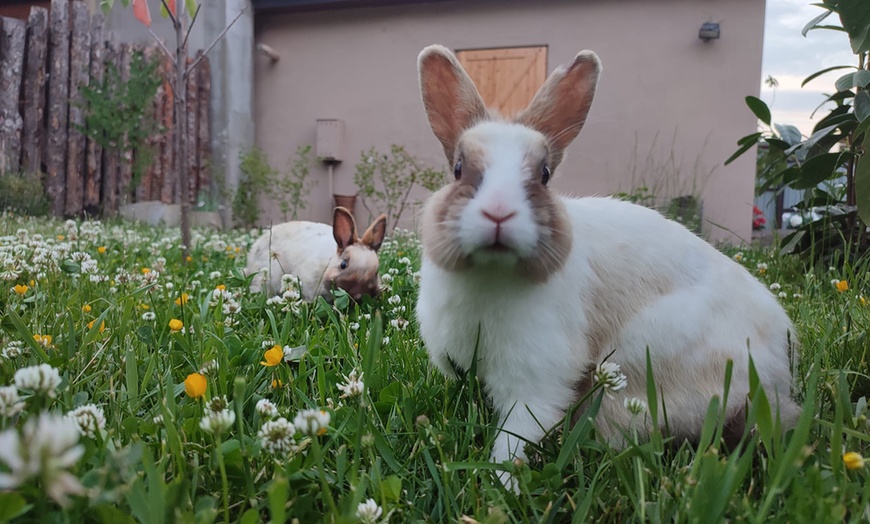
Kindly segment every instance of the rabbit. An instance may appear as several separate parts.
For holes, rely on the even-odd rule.
[[[679,224],[646,207],[607,197],[569,198],[548,189],[567,148],[584,125],[597,85],[601,65],[595,52],[581,51],[570,64],[555,69],[525,109],[508,119],[486,108],[473,82],[449,49],[436,45],[425,48],[418,57],[419,79],[425,114],[453,169],[454,180],[433,194],[425,203],[420,223],[423,256],[416,312],[421,335],[433,364],[448,378],[471,368],[476,357],[476,372],[501,424],[493,443],[492,461],[527,460],[524,443],[537,443],[594,384],[593,371],[606,361],[619,366],[626,379],[624,388],[604,394],[595,423],[598,435],[614,447],[625,446],[624,436],[631,427],[646,435],[651,429],[649,416],[632,416],[623,402],[630,398],[646,399],[646,356],[649,352],[661,404],[667,409],[667,428],[673,437],[698,438],[711,397],[724,395],[726,362],[734,361],[724,422],[738,437],[743,434],[751,355],[766,393],[785,428],[794,424],[799,410],[791,396],[790,350],[793,325],[775,296],[748,271]]]
[[[248,254],[246,274],[256,274],[251,284],[251,290],[257,292],[263,289],[270,294],[280,293],[283,274],[293,274],[300,279],[302,299],[312,303],[319,295],[331,301],[333,287],[344,289],[354,300],[358,300],[364,295],[377,296],[380,290],[378,269],[379,261],[377,254],[386,233],[386,215],[381,215],[370,225],[361,238],[358,237],[354,217],[345,207],[335,207],[332,225],[302,221],[293,221],[276,225],[255,241]]]

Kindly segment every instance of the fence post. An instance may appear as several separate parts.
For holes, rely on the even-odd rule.
[[[81,90],[89,84],[90,34],[90,17],[87,5],[82,0],[72,2],[72,35],[70,47],[69,127],[68,136],[68,153],[65,215],[80,215],[83,209],[84,178],[85,168],[85,136],[83,132],[85,124],[85,100]]]
[[[65,199],[67,136],[69,80],[69,48],[70,40],[68,0],[52,0],[50,13],[49,46],[50,65],[49,70],[48,107],[48,128],[46,157],[47,171],[47,186],[52,212],[57,216],[63,215],[65,208]]]
[[[23,124],[18,105],[22,75],[26,29],[25,22],[10,18],[0,18],[0,74],[0,122],[0,175],[17,172],[20,166],[19,162],[21,150],[21,133]]]
[[[103,151],[99,141],[89,135],[86,139],[86,163],[84,193],[84,211],[89,214],[95,214],[99,213],[100,194],[102,179],[102,157]],[[103,15],[97,14],[92,20],[92,36],[90,54],[90,77],[96,86],[100,86],[103,80],[105,64],[104,65],[106,40],[103,25]]]
[[[48,38],[48,12],[45,8],[33,6],[29,16],[26,43],[26,51],[23,100],[24,110],[22,149],[22,168],[24,172],[32,174],[42,172],[43,153],[42,148],[42,141],[45,134],[44,116],[46,92],[46,61]]]
[[[104,216],[114,216],[117,209],[119,150],[120,144],[115,144],[109,143],[107,148],[103,150],[104,156],[103,155],[102,194],[102,210]],[[110,67],[118,68],[120,51],[120,45],[115,34],[110,34],[106,49],[106,57],[105,61],[107,72]]]

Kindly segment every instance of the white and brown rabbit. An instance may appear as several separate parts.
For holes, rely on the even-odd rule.
[[[357,236],[356,224],[350,212],[341,206],[334,209],[333,225],[303,221],[294,221],[275,225],[254,242],[248,254],[246,274],[256,274],[250,289],[256,292],[264,289],[270,294],[280,292],[283,274],[294,275],[300,279],[302,298],[310,303],[319,295],[331,300],[333,287],[344,289],[356,301],[364,295],[378,296],[379,290],[379,263],[377,252],[383,241],[386,230],[386,215],[381,215],[370,225],[361,238]]]
[[[619,365],[627,378],[626,388],[605,395],[596,423],[599,433],[612,444],[621,445],[624,427],[649,430],[649,417],[631,417],[623,402],[631,396],[646,400],[646,354],[649,347],[654,376],[666,407],[670,434],[690,438],[698,435],[711,397],[722,395],[727,360],[734,361],[725,420],[740,426],[749,388],[749,355],[753,357],[761,382],[786,426],[793,423],[799,411],[791,395],[789,342],[792,324],[775,297],[745,269],[678,224],[649,209],[611,198],[567,198],[547,189],[567,147],[583,127],[598,81],[600,62],[594,52],[581,51],[571,63],[554,71],[523,112],[505,119],[485,107],[473,83],[452,53],[440,45],[422,50],[418,62],[423,103],[429,123],[454,168],[455,181],[435,193],[426,204],[422,219],[423,262],[417,312],[421,332],[432,361],[445,375],[454,376],[454,365],[468,371],[477,352],[477,373],[500,418],[501,427],[491,455],[495,462],[524,456],[523,441],[538,442],[591,384],[591,371],[605,360]]]

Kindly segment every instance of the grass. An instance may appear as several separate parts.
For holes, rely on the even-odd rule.
[[[357,306],[340,296],[335,305],[277,304],[247,290],[246,280],[238,271],[253,237],[247,232],[197,234],[191,262],[182,265],[178,232],[116,223],[66,223],[5,214],[0,221],[2,344],[0,387],[13,385],[16,371],[45,362],[58,370],[61,380],[51,395],[23,387],[21,412],[0,421],[0,485],[15,486],[0,492],[0,520],[51,522],[357,522],[382,511],[369,522],[576,522],[679,521],[801,522],[858,521],[870,517],[870,486],[865,468],[848,469],[841,458],[846,451],[869,455],[867,337],[870,308],[860,294],[868,287],[866,267],[807,268],[798,260],[755,249],[726,250],[768,285],[777,284],[800,337],[801,358],[794,368],[803,414],[796,428],[782,436],[761,389],[754,388],[751,418],[756,428],[732,451],[719,446],[718,402],[714,400],[699,444],[671,442],[660,434],[633,439],[625,450],[609,449],[595,438],[593,424],[598,390],[575,426],[561,425],[534,450],[529,464],[491,464],[488,459],[496,423],[473,372],[460,381],[448,381],[430,366],[413,315],[420,244],[407,234],[387,242],[382,250],[382,272],[392,277],[388,294]],[[331,417],[324,433],[307,436],[297,430],[293,449],[271,455],[258,433],[269,417],[255,407],[266,398],[288,422],[305,410],[322,410]],[[104,410],[105,426],[67,441],[37,423],[41,412],[64,414],[90,403]],[[208,408],[234,419],[213,434],[200,427]],[[291,362],[268,367],[266,351],[276,345],[295,348]],[[363,395],[343,398],[339,388],[353,372],[362,373]],[[207,383],[204,397],[190,397],[185,386],[187,376],[202,371]],[[515,474],[520,493],[507,492],[496,478],[499,469]],[[13,462],[20,456],[32,456],[32,469]],[[831,282],[845,280],[850,288],[840,292]],[[184,330],[170,330],[173,318],[182,322]],[[370,498],[369,513],[358,510]],[[664,418],[665,412],[639,415]]]

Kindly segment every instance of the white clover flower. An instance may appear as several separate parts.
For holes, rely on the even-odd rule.
[[[398,319],[392,319],[390,322],[391,326],[399,330],[403,330],[407,327],[408,323],[408,321],[404,319],[400,318],[396,318]]]
[[[258,414],[263,417],[268,418],[275,418],[278,414],[278,408],[269,400],[265,398],[259,400],[256,404],[255,408]]]
[[[337,385],[337,387],[342,393],[341,398],[349,398],[361,396],[365,390],[365,386],[362,379],[364,373],[360,373],[358,377],[356,370],[352,370],[349,375],[342,375],[345,381],[345,382]]]
[[[838,279],[832,279],[831,281],[831,285],[833,286],[837,286],[838,283],[839,285],[840,280]]]
[[[76,477],[66,470],[76,464],[85,451],[83,446],[79,445],[79,429],[73,421],[61,415],[44,412],[37,417],[32,417],[25,423],[21,434],[14,428],[0,433],[0,463],[4,463],[10,472],[0,474],[0,490],[14,489],[30,479],[38,476],[47,494],[64,508],[69,504],[68,496],[84,494],[84,488]]]
[[[383,275],[382,274],[381,279],[382,283],[386,284],[390,284],[393,280],[393,276],[391,274],[387,273]]]
[[[61,384],[61,378],[58,370],[47,364],[40,364],[40,365],[23,368],[16,371],[13,379],[16,387],[20,390],[29,390],[40,393],[45,393],[51,398],[56,397],[56,388]]]
[[[0,388],[0,416],[10,418],[22,411],[25,406],[24,402],[20,398],[18,394],[18,389],[14,386],[5,386]]]
[[[387,273],[393,276],[397,275],[399,273],[399,269],[395,268],[389,268]]]
[[[299,300],[301,296],[299,292],[296,288],[290,288],[282,292],[281,298],[285,301],[289,302],[293,302]]]
[[[406,257],[402,257],[397,260],[398,263],[407,266],[411,264],[411,262],[410,258]]]
[[[388,336],[384,336],[382,340],[382,344],[384,345],[388,345],[390,341],[390,339]]]
[[[200,428],[209,433],[214,434],[220,434],[225,432],[232,426],[236,419],[235,413],[229,409],[224,409],[218,412],[206,411],[206,414],[200,422]]]
[[[743,252],[739,252],[732,256],[732,259],[738,262],[739,262],[743,260],[744,256]]]
[[[294,419],[293,424],[296,428],[304,434],[310,436],[317,436],[326,434],[330,420],[330,415],[326,410],[311,409],[307,409],[299,412]]]
[[[143,321],[149,322],[153,322],[156,318],[156,314],[153,312],[149,311],[144,313],[143,313],[141,317]]]
[[[789,225],[793,228],[797,228],[801,226],[803,222],[803,219],[801,215],[797,214],[794,214],[790,216],[789,221]]]
[[[597,366],[593,373],[593,377],[596,383],[602,384],[606,392],[615,392],[621,390],[626,387],[627,383],[626,376],[621,372],[618,364],[611,362],[604,362]]]
[[[11,359],[19,356],[25,353],[25,349],[23,341],[13,340],[8,343],[3,349],[0,355],[4,359]]]
[[[394,295],[388,298],[388,303],[393,306],[397,306],[401,303],[401,299],[398,295]]]
[[[267,453],[274,455],[285,454],[296,450],[296,443],[294,436],[296,432],[296,428],[283,417],[277,419],[268,421],[263,424],[258,432],[261,446]]]
[[[778,291],[781,289],[781,285],[778,283],[772,283],[771,285],[770,283],[769,289],[772,291]]]
[[[152,419],[153,424],[159,424],[157,425],[163,424],[164,419],[163,414],[156,414]]]
[[[103,409],[93,404],[88,404],[79,407],[67,413],[67,416],[75,422],[82,436],[86,436],[90,438],[95,438],[97,433],[101,432],[105,427],[106,421]]]
[[[793,293],[792,298],[797,299],[801,298],[802,296],[802,294],[798,293]]]
[[[348,328],[352,331],[356,331],[359,330],[360,326],[359,322],[352,322],[348,324]]]
[[[765,263],[758,263],[756,267],[757,267],[757,269],[761,271],[765,271],[768,269],[768,265]]]
[[[218,364],[217,360],[213,359],[206,362],[200,367],[199,373],[203,375],[211,375],[215,373],[218,368]]]
[[[261,342],[261,346],[263,350],[268,349],[272,347],[276,344],[274,340],[270,339],[266,339]]]
[[[216,414],[221,412],[230,408],[230,403],[225,395],[221,395],[211,398],[205,405],[205,410],[207,414]]]
[[[214,271],[209,274],[209,278],[212,280],[215,280],[221,278],[222,274],[218,271]]]
[[[782,299],[783,299],[787,298],[788,294],[785,292],[782,291],[778,293],[778,297]]]
[[[366,501],[359,504],[356,511],[356,515],[363,524],[373,524],[377,523],[383,514],[383,509],[376,503],[374,499],[369,498]]]
[[[628,412],[634,415],[640,415],[645,413],[648,411],[648,407],[647,403],[643,400],[635,397],[630,397],[624,399],[624,406]]]

